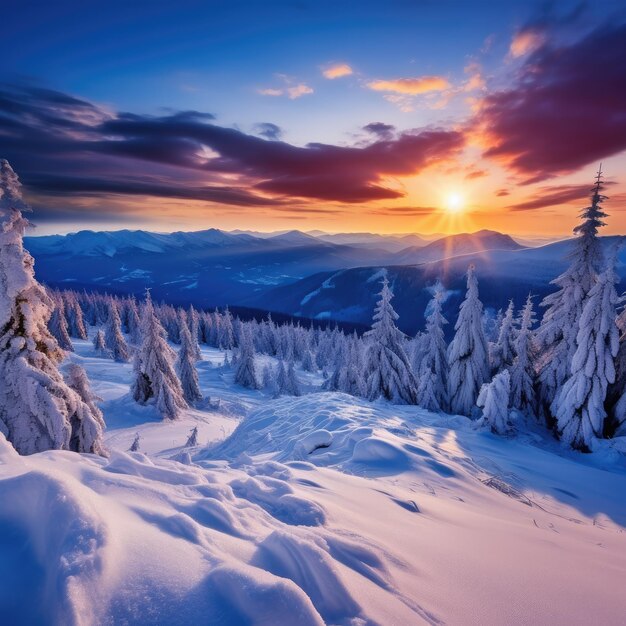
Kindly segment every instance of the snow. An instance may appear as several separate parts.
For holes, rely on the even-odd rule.
[[[234,371],[221,367],[225,352],[204,347],[197,366],[202,394],[221,401],[219,411],[206,406],[183,411],[179,420],[162,420],[153,407],[136,405],[129,396],[133,365],[97,357],[89,340],[74,340],[75,350],[63,364],[79,363],[87,372],[107,423],[106,442],[111,458],[55,450],[20,458],[0,435],[0,612],[4,623],[131,624],[213,623],[223,625],[256,624],[435,624],[622,623],[626,602],[621,589],[626,571],[626,466],[623,440],[602,441],[604,447],[590,456],[567,451],[530,423],[512,437],[499,437],[467,419],[379,401],[372,403],[339,393],[327,392],[272,399],[264,392],[233,385]],[[191,428],[199,426],[199,447],[184,449]],[[297,370],[309,392],[321,377]],[[141,435],[139,452],[127,452],[137,432]],[[259,369],[276,359],[259,355]]]

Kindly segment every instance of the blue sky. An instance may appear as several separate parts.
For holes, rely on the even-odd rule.
[[[599,155],[623,164],[621,143],[591,150],[589,160],[538,171],[504,164],[500,154],[484,159],[490,147],[467,139],[481,103],[499,91],[521,89],[533,63],[547,63],[550,50],[573,48],[593,30],[624,25],[623,3],[606,0],[589,5],[573,2],[358,2],[121,2],[93,3],[60,1],[49,3],[9,0],[0,41],[0,82],[29,89],[44,87],[98,106],[99,114],[165,117],[177,112],[193,110],[214,115],[211,123],[257,137],[268,122],[281,129],[275,137],[296,148],[312,143],[354,148],[426,129],[462,130],[465,146],[450,164],[452,146],[448,144],[439,158],[420,162],[415,168],[400,166],[369,175],[367,183],[395,190],[386,196],[401,205],[438,210],[452,192],[467,198],[465,215],[447,230],[483,223],[491,217],[480,210],[505,188],[516,203],[531,202],[546,181],[559,176],[559,187],[584,184],[592,175]],[[30,166],[26,151],[8,148],[4,149],[13,160],[44,219],[62,223],[58,208],[65,202],[70,217],[94,224],[118,220],[136,225],[176,222],[185,212],[178,203],[198,200],[177,198],[170,219],[162,203],[153,216],[141,207],[137,191],[124,201],[123,194],[88,188],[85,196],[73,189],[64,200],[50,195],[38,181],[51,175],[51,160]],[[355,213],[367,216],[372,225],[380,221],[381,193],[364,203],[361,193],[345,206],[345,195],[314,197],[306,180],[308,191],[300,193],[290,171],[271,172],[282,184],[267,184],[268,173],[244,165],[219,180],[215,172],[225,166],[216,162],[205,182],[223,185],[237,177],[237,188],[253,189],[299,206],[322,200],[335,202],[326,216],[308,214],[318,227],[346,229]],[[209,225],[235,226],[244,218],[252,227],[282,227],[298,218],[267,209],[230,215],[224,205],[204,200],[204,209],[189,213],[190,227]],[[175,171],[145,171],[143,165],[154,158],[142,152],[141,163],[126,163],[118,175],[110,159],[102,158],[102,168],[121,181],[131,169],[170,183]],[[401,210],[387,227],[398,231],[435,228],[436,220],[409,219]],[[493,208],[495,221],[511,223],[515,230],[525,230],[504,200]],[[422,91],[411,82],[411,94],[396,80],[413,81],[436,78],[446,86]],[[362,129],[375,121],[393,127],[394,137],[375,136]],[[350,70],[331,80],[323,72],[343,65]],[[56,176],[73,176],[71,159],[62,171],[60,155]],[[188,170],[180,170],[181,181],[204,182]],[[613,78],[606,88],[618,97],[624,87]],[[214,145],[201,145],[201,153],[218,157]],[[75,114],[48,104],[56,117]],[[98,170],[98,159],[90,157],[91,170]],[[487,186],[478,171],[491,178]],[[446,186],[443,192],[434,191],[433,186]],[[621,58],[621,48],[610,58]]]

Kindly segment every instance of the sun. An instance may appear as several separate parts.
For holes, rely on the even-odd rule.
[[[464,205],[464,201],[462,196],[458,193],[452,193],[447,196],[445,208],[447,212],[452,213],[459,213],[463,211]]]

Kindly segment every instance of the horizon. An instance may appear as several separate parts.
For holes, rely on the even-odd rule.
[[[625,233],[626,169],[626,126],[623,115],[626,87],[626,9],[614,0],[591,4],[511,1],[494,15],[489,2],[421,4],[365,2],[357,18],[347,3],[292,5],[276,1],[262,10],[252,1],[229,7],[187,1],[185,10],[157,2],[150,14],[138,6],[127,10],[116,0],[103,9],[65,1],[32,11],[27,2],[10,10],[0,51],[5,63],[0,73],[0,158],[7,158],[21,177],[39,235],[95,230],[139,229],[162,232],[205,229],[270,231],[286,230],[441,235],[492,229],[520,237],[568,238],[589,196],[597,170],[603,164],[609,221],[602,234]]]

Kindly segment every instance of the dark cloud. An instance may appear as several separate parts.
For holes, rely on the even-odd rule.
[[[256,125],[255,129],[257,134],[269,140],[279,140],[282,136],[282,129],[278,125],[271,123],[267,122],[263,122]]]
[[[506,189],[500,189],[496,191],[496,196],[499,197],[504,197],[510,195],[510,191]]]
[[[380,138],[380,139],[389,140],[393,138],[396,128],[392,125],[381,122],[373,122],[364,126],[363,130]]]
[[[572,185],[550,186],[539,188],[535,194],[527,200],[510,206],[509,209],[513,211],[524,211],[541,209],[576,202],[580,202],[582,207],[586,200],[588,200],[591,192],[591,185],[581,184]],[[604,185],[611,185],[615,183],[609,181]]]
[[[465,145],[462,132],[427,128],[403,133],[395,138],[380,139],[368,145],[347,147],[316,143],[301,147],[277,140],[271,141],[211,123],[212,115],[194,111],[175,112],[157,116],[112,112],[66,94],[29,86],[6,86],[0,87],[0,130],[3,156],[13,162],[26,185],[38,194],[116,194],[147,195],[205,201],[238,206],[266,206],[283,205],[292,198],[319,199],[351,203],[403,197],[404,191],[387,187],[382,181],[387,176],[410,175],[456,154]],[[276,134],[277,127],[265,124],[263,130]],[[233,174],[237,183],[232,186]]]
[[[483,101],[475,121],[491,144],[484,155],[501,159],[527,182],[536,182],[561,173],[570,172],[626,149],[626,27],[618,23],[596,29],[581,40],[568,45],[557,45],[548,40],[527,58],[514,85],[508,89],[490,94]]]

